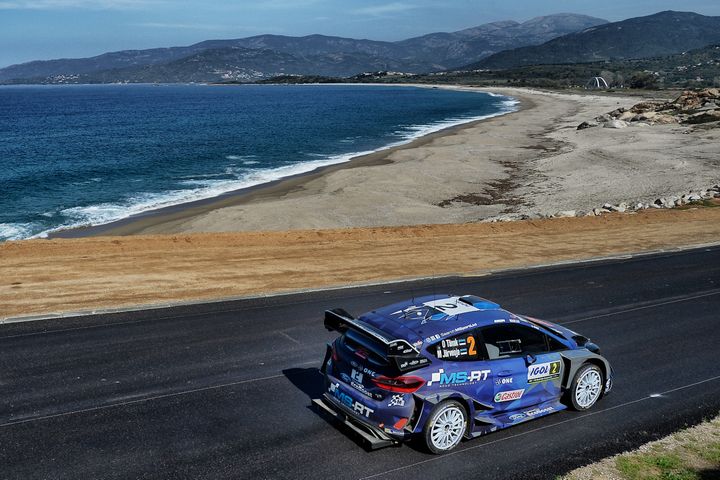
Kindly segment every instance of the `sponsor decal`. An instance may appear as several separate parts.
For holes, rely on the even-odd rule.
[[[506,391],[497,393],[494,398],[494,400],[496,403],[513,401],[522,398],[525,390],[523,388],[518,390]]]
[[[362,384],[358,384],[357,382],[351,381],[350,384],[352,387],[364,395],[370,398],[383,398],[378,394],[374,394],[368,391]]]
[[[536,408],[525,412],[526,415],[530,417],[552,412],[555,409],[552,407],[541,408]]]
[[[422,358],[418,358],[410,360],[404,360],[398,364],[401,370],[411,367],[426,365],[430,363],[430,360],[424,357],[420,357]]]
[[[341,391],[339,383],[331,383],[329,386],[328,391],[342,404],[356,413],[367,418],[374,412],[374,410],[362,404],[361,402],[353,400],[350,396]]]
[[[517,413],[519,414],[514,414],[509,416],[508,419],[513,422],[521,420],[527,417],[526,416],[524,413]]]
[[[460,301],[460,297],[451,297],[447,298],[423,303],[423,305],[433,308],[452,316],[464,313],[478,311],[478,308]]]
[[[468,325],[458,327],[452,330],[440,333],[426,338],[424,342],[430,343],[445,337],[467,330],[472,329],[477,327],[477,323],[473,323]]]
[[[351,366],[359,372],[369,375],[371,377],[376,377],[377,373],[370,369],[361,365],[353,360],[352,362],[351,360]]]
[[[528,366],[527,383],[535,383],[544,382],[559,377],[561,369],[561,361],[555,361],[539,364]]]
[[[496,379],[496,385],[503,385],[512,384],[513,382],[513,377],[500,377]]]
[[[429,387],[435,383],[439,383],[441,387],[448,386],[453,386],[471,384],[478,382],[487,380],[488,376],[491,372],[490,370],[461,371],[457,372],[445,373],[444,369],[439,369],[439,371],[431,374],[431,379],[427,384]]]
[[[354,369],[352,369],[351,376],[352,379],[359,383],[362,383],[363,379],[363,374]]]
[[[505,323],[505,319],[497,319],[492,322],[496,323]]]
[[[404,397],[403,395],[393,395],[389,403],[388,402],[388,407],[401,406],[405,406],[405,402]]]

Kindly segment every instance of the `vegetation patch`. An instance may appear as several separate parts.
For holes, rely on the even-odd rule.
[[[713,420],[676,433],[661,440],[649,443],[632,452],[624,453],[578,469],[563,477],[562,480],[583,480],[588,479],[613,480],[701,480],[720,479],[720,415]]]

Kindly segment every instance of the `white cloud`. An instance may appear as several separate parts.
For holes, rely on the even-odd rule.
[[[365,15],[380,16],[395,13],[400,13],[419,8],[415,5],[405,3],[394,2],[388,4],[364,7],[359,9],[353,10],[353,13],[361,15]]]

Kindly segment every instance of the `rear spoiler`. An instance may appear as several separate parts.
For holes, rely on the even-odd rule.
[[[351,314],[342,309],[325,310],[324,326],[329,331],[336,331],[343,334],[349,330],[353,330],[371,338],[381,344],[385,347],[385,353],[387,358],[394,361],[399,369],[403,372],[416,369],[429,364],[431,362],[425,357],[421,356],[417,348],[404,339],[394,339],[370,324],[354,318]]]

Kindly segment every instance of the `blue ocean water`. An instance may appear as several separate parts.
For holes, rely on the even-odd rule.
[[[380,86],[329,86],[100,85],[96,86],[0,86],[0,240],[43,236],[56,229],[102,224],[156,208],[214,196],[346,160],[358,154],[378,150],[453,125],[511,110],[514,104],[511,99],[480,93],[425,88]]]

